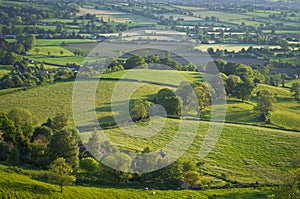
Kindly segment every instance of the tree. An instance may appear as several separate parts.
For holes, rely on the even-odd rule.
[[[176,96],[173,91],[167,88],[166,88],[159,90],[159,91],[156,98],[157,103],[161,104],[162,102],[163,104],[164,99],[168,97],[171,97]]]
[[[62,130],[60,131],[55,133],[52,137],[48,146],[47,152],[49,157],[50,161],[52,161],[59,157],[63,157],[72,167],[75,171],[78,168],[79,162],[78,156],[79,154],[78,144],[73,136],[71,131],[67,130]]]
[[[252,93],[255,87],[255,86],[253,82],[254,81],[248,80],[247,81],[239,83],[234,90],[232,96],[233,96],[237,98],[242,100],[243,101],[248,100],[251,96]]]
[[[196,86],[195,86],[194,90],[197,97],[198,103],[198,113],[202,110],[209,106],[211,102],[211,98],[208,85],[205,83],[201,83]]]
[[[296,82],[298,83],[293,83],[292,86],[291,91],[293,95],[297,101],[300,101],[300,83]]]
[[[184,180],[184,174],[182,170],[182,166],[178,161],[169,165],[158,171],[156,171],[164,184],[170,188],[177,188],[181,186],[183,184]]]
[[[142,66],[147,64],[146,63],[143,57],[139,56],[133,56],[129,58],[126,62],[124,66],[125,69],[131,69],[137,67],[144,67]]]
[[[91,175],[97,172],[99,168],[99,162],[94,159],[95,158],[88,157],[86,158],[84,158],[80,160],[80,168],[86,171],[86,173],[91,174]]]
[[[15,126],[13,121],[12,120],[8,118],[7,114],[3,113],[0,113],[0,132],[2,133],[2,137],[5,142],[10,143],[14,145],[17,145],[19,141],[20,137],[21,136],[19,131],[18,130]]]
[[[134,104],[130,111],[130,115],[131,115],[133,121],[139,121],[147,119],[150,117],[149,112],[150,106],[151,108],[151,103],[149,102],[145,102],[142,100],[137,100],[133,102],[135,103]]]
[[[160,90],[159,91],[157,95],[157,103],[161,104],[164,107],[167,114],[167,115],[174,116],[180,116],[181,114],[181,104],[177,96],[169,89],[165,88]]]
[[[257,103],[256,110],[260,111],[263,115],[267,116],[269,115],[269,111],[273,110],[273,104],[276,100],[276,94],[273,92],[269,90],[262,90],[258,92],[257,93]]]
[[[50,170],[49,177],[49,181],[60,186],[60,191],[62,194],[63,190],[63,186],[70,185],[76,181],[76,177],[72,175],[73,171],[72,167],[68,164],[64,158],[61,157],[56,159],[55,160],[50,167],[49,172]]]
[[[40,48],[35,48],[34,50],[37,55],[40,51]]]
[[[181,115],[181,105],[180,100],[175,96],[171,96],[173,97],[168,97],[163,101],[162,105],[165,109],[167,114],[171,116],[175,116],[176,117]]]
[[[190,187],[194,187],[200,180],[201,178],[200,174],[196,171],[189,171],[185,174],[184,179],[184,181],[189,184]]]
[[[21,130],[22,134],[26,140],[30,140],[34,130],[34,119],[30,111],[27,110],[23,108],[14,108],[8,113],[8,117],[13,121],[15,126],[18,126]]]
[[[239,76],[233,75],[229,75],[226,80],[226,87],[225,87],[227,95],[232,95],[234,92],[238,84],[240,84],[242,81]]]
[[[50,127],[51,128],[52,128],[54,132],[59,131],[65,128],[68,124],[68,120],[69,120],[67,115],[64,113],[57,113],[53,119],[52,123]]]
[[[38,140],[43,140],[43,142],[48,143],[48,142],[51,138],[51,137],[53,134],[53,130],[47,126],[40,126],[35,128],[33,134],[31,138],[31,141]]]
[[[289,42],[286,40],[281,40],[279,44],[282,49],[286,51],[287,50],[289,50]]]
[[[64,52],[63,50],[60,50],[60,54],[61,56],[65,53]]]

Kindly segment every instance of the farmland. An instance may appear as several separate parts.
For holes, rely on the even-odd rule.
[[[299,197],[300,105],[300,31],[299,27],[300,15],[299,2],[266,0],[253,2],[231,0],[217,1],[158,2],[154,1],[100,1],[96,0],[78,1],[42,1],[38,2],[0,0],[0,198],[204,198],[246,198],[294,199]]]

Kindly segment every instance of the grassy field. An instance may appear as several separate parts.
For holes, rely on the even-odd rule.
[[[217,144],[213,150],[204,160],[203,172],[213,176],[220,176],[225,173],[227,180],[248,183],[280,183],[284,178],[286,173],[292,166],[292,160],[297,155],[299,150],[300,134],[295,132],[265,128],[266,124],[258,121],[259,114],[255,113],[253,109],[255,105],[255,95],[253,95],[252,101],[244,103],[234,99],[228,99],[226,122],[225,126]],[[184,72],[165,71],[145,70],[143,73],[138,70],[133,70],[124,75],[124,71],[104,75],[106,79],[99,82],[96,94],[96,103],[88,105],[96,109],[96,114],[101,124],[106,123],[111,123],[113,119],[112,115],[117,113],[112,113],[111,102],[112,94],[115,89],[118,82],[114,80],[121,77],[132,79],[138,80],[118,83],[124,86],[120,94],[129,92],[132,87],[138,86],[138,89],[131,95],[131,99],[151,98],[160,89],[166,87],[155,83],[179,85],[180,81],[179,76],[190,81],[202,79],[194,73]],[[13,90],[6,92],[0,92],[0,110],[7,112],[14,107],[22,107],[30,110],[40,123],[44,122],[48,117],[52,117],[58,112],[63,112],[67,114],[72,118],[72,100],[73,82],[59,83],[41,87],[29,89],[25,91],[19,91]],[[154,136],[147,139],[141,139],[130,137],[119,129],[113,129],[104,131],[113,143],[124,148],[134,150],[141,150],[148,145],[155,149],[159,149],[167,144],[174,136],[178,130],[178,125],[180,120],[168,119],[162,130]],[[276,127],[281,126],[290,129],[295,129],[300,130],[298,113],[299,111],[299,104],[291,96],[288,89],[274,87],[263,85],[259,85],[257,90],[268,89],[275,91],[278,95],[277,101],[274,105],[274,110],[271,114],[272,123],[271,127]],[[203,161],[198,158],[199,150],[208,127],[208,122],[201,122],[199,126],[198,132],[190,148],[182,157],[184,159],[192,159],[198,161]],[[194,121],[185,121],[186,127],[184,131],[189,132]],[[121,98],[114,106],[118,106],[124,104],[126,99]],[[141,82],[145,79],[154,83],[148,82]],[[165,73],[160,76],[157,73]],[[89,121],[83,121],[87,125]],[[261,125],[259,127],[250,125]],[[19,99],[23,99],[21,104]]]
[[[28,51],[29,54],[39,56],[70,56],[74,56],[74,53],[62,47],[58,46],[42,46],[40,47],[36,47]],[[39,51],[37,54],[36,49],[40,50]],[[61,53],[62,51],[62,55]],[[48,54],[49,53],[51,54]]]
[[[144,191],[141,186],[141,189],[125,188],[104,188],[88,186],[66,186],[63,193],[59,193],[59,187],[39,180],[32,179],[28,176],[33,174],[37,177],[41,175],[45,176],[44,172],[40,173],[37,171],[26,169],[10,168],[0,164],[0,197],[5,199],[8,198],[22,198],[26,199],[37,198],[101,198],[105,199],[118,198],[126,199],[137,198],[189,198],[206,199],[216,196],[215,198],[222,198],[235,199],[239,198],[254,199],[261,199],[265,198],[272,193],[269,188],[263,189],[252,189],[248,188],[240,189],[213,190],[195,191],[184,190],[178,191],[168,190],[170,191],[155,190]],[[151,194],[154,191],[156,195]]]
[[[103,17],[103,20],[106,21],[111,21],[122,23],[126,23],[143,24],[155,24],[156,22],[156,21],[150,18],[139,15],[137,15],[130,13],[116,11],[106,10],[99,10],[91,8],[81,7],[79,12],[78,15],[84,15],[87,13],[94,14],[98,17],[100,18]]]
[[[105,80],[100,81],[96,94],[97,98],[96,102],[97,114],[100,121],[104,123],[108,123],[113,121],[110,107],[112,94],[118,82],[114,80],[122,77],[127,79],[136,80],[136,82],[121,82],[120,84],[129,89],[136,85],[140,88],[134,94],[132,98],[136,99],[141,98],[150,98],[160,89],[166,86],[179,85],[181,81],[202,81],[202,77],[198,73],[170,71],[148,70],[133,70],[128,72],[122,71],[104,75]],[[37,118],[39,122],[45,121],[49,116],[53,116],[56,112],[60,110],[71,115],[71,106],[73,83],[69,82],[67,83],[59,83],[37,88],[33,88],[26,91],[21,91],[9,94],[3,94],[0,99],[0,109],[4,111],[9,111],[12,107],[21,106],[32,111]],[[270,89],[276,92],[278,96],[277,101],[274,105],[274,110],[271,114],[272,124],[276,127],[282,127],[290,129],[300,130],[300,118],[298,117],[299,105],[293,98],[288,88],[273,87],[265,85],[260,85],[256,90],[266,89]],[[243,103],[236,99],[232,98],[227,98],[227,105],[226,122],[233,123],[242,123],[263,126],[267,125],[263,122],[259,122],[259,114],[253,110],[256,105],[256,98],[254,93],[251,101]],[[73,57],[61,57],[60,59],[70,63],[74,62]],[[24,103],[20,104],[18,100],[22,98]],[[207,114],[208,111],[204,111],[203,115]],[[110,78],[114,81],[109,81]],[[52,58],[57,60],[59,58]],[[146,82],[142,80],[151,81]]]
[[[300,138],[300,133],[289,132],[259,127],[231,124],[225,124],[223,131],[211,153],[203,159],[199,159],[199,152],[208,128],[208,122],[201,122],[199,126],[198,132],[189,149],[185,152],[181,158],[196,161],[203,161],[202,171],[213,176],[220,176],[225,174],[227,180],[245,183],[255,183],[256,181],[260,183],[281,183],[285,177],[285,174],[292,168],[293,160],[297,155],[300,148],[299,144]],[[145,146],[149,146],[154,150],[158,150],[167,145],[174,137],[178,131],[179,120],[168,119],[163,129],[154,136],[147,139],[141,139],[132,137],[125,133],[119,129],[105,130],[104,132],[109,139],[116,145],[126,149],[137,150],[142,151]],[[194,121],[183,121],[185,128],[184,133],[189,134],[190,125],[194,125]],[[141,134],[148,134],[144,130]],[[172,146],[176,148],[181,146]]]
[[[13,66],[10,66],[0,65],[0,78],[1,78],[6,74],[7,74],[11,71],[12,67]]]
[[[60,46],[64,41],[66,44],[79,43],[87,43],[96,42],[95,40],[85,39],[37,39],[36,42],[36,46]]]

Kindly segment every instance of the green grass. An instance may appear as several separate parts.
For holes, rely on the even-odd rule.
[[[62,42],[65,42],[66,44],[79,43],[87,43],[96,42],[95,40],[85,39],[37,39],[36,42],[36,46],[60,46]]]
[[[237,189],[194,191],[187,190],[177,191],[170,190],[164,191],[160,190],[153,190],[145,191],[141,187],[140,189],[124,188],[106,188],[83,186],[66,186],[63,193],[59,193],[59,187],[48,183],[32,179],[29,176],[22,174],[25,170],[15,169],[18,173],[6,166],[0,166],[0,198],[24,198],[28,199],[35,198],[101,198],[105,199],[118,198],[126,199],[137,198],[178,198],[192,198],[206,199],[216,194],[217,198],[244,198],[248,199],[255,198],[264,198],[271,193],[269,189],[256,190],[248,188],[242,189]],[[155,192],[155,195],[151,195],[153,191]]]
[[[98,17],[103,17],[104,21],[106,21],[106,23],[109,19],[112,22],[124,23],[128,23],[130,22],[136,24],[156,24],[156,21],[150,18],[139,15],[136,15],[131,13],[115,11],[107,10],[99,10],[91,8],[82,7],[81,9],[80,7],[80,11],[79,15],[82,15],[87,13],[94,14]]]
[[[299,144],[300,138],[300,134],[296,133],[258,127],[230,124],[225,124],[223,131],[211,153],[203,159],[199,159],[199,152],[208,128],[208,122],[200,122],[198,132],[195,137],[192,144],[186,152],[182,155],[181,159],[195,160],[206,162],[201,168],[207,173],[214,176],[220,176],[225,173],[227,180],[245,183],[255,183],[256,181],[260,183],[270,183],[274,184],[281,183],[290,169],[292,169],[293,162],[293,158],[296,157],[300,148]],[[105,135],[116,145],[126,149],[137,150],[141,151],[145,146],[149,146],[154,150],[159,150],[168,144],[174,137],[177,134],[180,121],[171,119],[168,119],[162,130],[152,137],[146,139],[134,138],[119,129],[105,130]],[[182,132],[188,136],[190,132],[191,125],[195,125],[194,121],[185,121],[181,124],[185,127]],[[180,148],[181,142],[171,146],[175,148]],[[146,134],[147,132],[143,130],[140,134]]]
[[[2,78],[2,77],[10,72],[12,68],[12,66],[0,65],[0,78]]]
[[[33,60],[41,62],[45,62],[49,63],[56,64],[64,65],[68,63],[74,63],[80,65],[81,65],[86,62],[90,62],[89,63],[93,62],[98,61],[99,64],[99,62],[103,62],[106,60],[103,58],[92,57],[78,56],[69,56],[71,57],[61,56],[56,57],[49,55],[51,56],[27,56],[28,59],[29,57],[32,61]]]
[[[200,147],[208,127],[208,122],[201,122],[196,136],[190,148],[181,158],[186,159],[204,161],[203,171],[213,176],[221,176],[221,174],[225,174],[229,180],[247,183],[253,183],[257,181],[260,183],[281,183],[286,173],[292,166],[292,159],[297,155],[299,150],[300,134],[281,130],[237,124],[226,124],[216,146],[210,154],[202,160],[198,159]],[[7,90],[0,91],[0,110],[7,112],[14,107],[22,107],[30,110],[40,123],[44,122],[48,117],[52,117],[58,112],[64,112],[72,118],[72,100],[73,82],[60,83],[29,89],[27,91],[5,92]],[[124,148],[134,150],[141,150],[148,145],[155,149],[159,149],[166,145],[174,136],[178,130],[178,126],[179,120],[168,119],[164,125],[163,130],[148,139],[142,139],[131,137],[117,128],[104,131],[113,143]],[[259,85],[258,89],[271,89],[277,93],[279,97],[284,97],[276,102],[274,106],[275,110],[272,114],[272,123],[290,128],[299,129],[298,105],[289,95],[288,89],[270,87],[265,85]],[[102,80],[98,85],[96,96],[96,104],[88,104],[92,109],[96,108],[97,116],[101,124],[113,121],[111,110],[111,97],[117,83],[116,81],[112,81]],[[252,103],[240,103],[232,99],[227,106],[227,122],[237,123],[241,122],[253,124],[258,124],[255,121],[257,118],[253,110],[255,98],[254,95]],[[124,87],[118,94],[125,94],[131,91],[130,89],[135,86],[139,87],[131,96],[132,99],[148,98],[164,86],[152,84],[145,84],[142,82],[120,82]],[[176,80],[174,84],[179,84],[174,71],[147,71],[143,73],[137,70],[128,72],[128,77],[142,80],[149,75],[151,81],[160,81],[166,83],[171,83],[171,76]],[[184,133],[190,133],[191,125],[195,124],[194,121],[185,121]],[[119,72],[105,75],[106,78],[118,78],[122,76],[124,72]],[[121,98],[115,106],[123,104],[125,99]],[[89,125],[89,120],[87,117],[87,121],[82,120],[82,124]],[[164,76],[156,76],[159,72],[164,74]],[[178,74],[189,75],[186,71]],[[191,81],[194,73],[191,73]]]
[[[296,82],[300,83],[300,78],[298,79],[296,79],[288,81],[285,85],[290,88],[291,88],[293,83],[298,83]]]
[[[43,46],[39,47],[35,47],[28,51],[29,54],[36,55],[37,57],[37,55],[41,56],[42,55],[47,55],[48,57],[48,52],[50,52],[50,56],[74,56],[74,53],[62,47],[58,46]],[[34,51],[37,49],[39,49],[39,52],[37,53]],[[60,53],[62,50],[63,54]]]
[[[0,101],[0,109],[7,112],[13,107],[21,106],[32,111],[37,118],[39,122],[45,121],[49,116],[53,116],[56,112],[61,111],[65,112],[71,115],[71,106],[73,83],[70,82],[66,83],[59,83],[41,87],[29,89],[28,91],[21,91],[1,96]],[[159,89],[173,85],[179,85],[181,81],[187,81],[192,82],[197,80],[202,81],[202,78],[199,74],[191,72],[163,71],[155,70],[133,70],[129,71],[121,71],[109,74],[105,74],[102,78],[117,79],[122,77],[128,79],[137,80],[137,82],[120,82],[119,84],[124,86],[124,88],[131,89],[136,86],[139,88],[132,94],[132,99],[147,98],[151,98]],[[266,89],[270,89],[276,92],[278,96],[278,100],[274,104],[274,110],[271,114],[272,124],[276,127],[280,126],[290,129],[300,130],[300,118],[298,117],[299,103],[294,100],[289,91],[289,89],[273,87],[265,85],[260,85],[256,90]],[[233,123],[242,123],[263,126],[267,125],[263,122],[259,122],[259,113],[254,111],[256,104],[256,98],[254,94],[251,101],[243,103],[231,97],[227,99],[227,105],[226,122]],[[101,123],[109,123],[113,122],[112,114],[110,105],[111,103],[111,97],[117,83],[117,81],[105,81],[100,81],[96,94],[97,98],[95,106],[97,109],[97,115]],[[77,57],[59,57],[57,58],[49,58],[44,60],[53,63],[71,63],[76,62]],[[24,103],[20,104],[18,100],[22,98]],[[83,56],[79,58],[78,62],[84,60]],[[130,92],[125,89],[121,92]],[[204,111],[203,115],[207,114],[208,111]],[[40,62],[45,59],[40,58]],[[146,82],[142,80],[151,81]]]

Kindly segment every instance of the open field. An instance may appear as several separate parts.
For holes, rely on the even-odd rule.
[[[46,56],[74,56],[74,53],[62,47],[58,46],[42,46],[40,47],[36,47],[28,51],[28,53],[32,55]],[[35,51],[38,49],[38,52]]]
[[[228,189],[196,191],[183,190],[179,191],[170,190],[166,191],[160,190],[155,190],[144,191],[142,188],[104,188],[88,186],[66,186],[63,193],[59,193],[59,187],[48,183],[33,179],[28,176],[29,174],[38,178],[40,174],[45,179],[43,172],[26,169],[10,168],[6,166],[0,165],[0,197],[5,199],[10,198],[32,199],[33,198],[84,198],[104,198],[102,199],[121,198],[127,199],[136,198],[189,198],[206,199],[216,196],[215,198],[220,198],[236,199],[237,197],[241,197],[251,199],[262,199],[271,194],[270,189],[253,189],[249,188],[239,189]],[[157,194],[152,195],[153,191]]]
[[[101,123],[109,123],[113,122],[110,104],[111,104],[111,97],[117,83],[116,79],[123,77],[128,79],[135,80],[135,82],[120,82],[129,89],[135,86],[139,87],[132,97],[133,99],[146,98],[150,98],[160,89],[169,85],[179,85],[181,81],[188,81],[192,82],[198,80],[202,81],[202,77],[198,74],[189,72],[142,70],[133,70],[128,72],[121,71],[103,76],[105,79],[100,81],[98,85],[98,90],[96,94],[97,98],[95,106],[97,109],[97,115]],[[20,106],[31,110],[37,118],[39,122],[45,121],[49,116],[53,116],[57,112],[62,111],[71,115],[71,106],[73,83],[70,82],[66,83],[59,83],[42,87],[29,89],[28,91],[21,91],[14,93],[2,95],[0,98],[0,109],[6,112],[12,108]],[[265,89],[271,89],[278,94],[278,99],[274,106],[274,112],[271,113],[272,124],[276,127],[284,127],[290,129],[300,130],[300,118],[298,117],[299,105],[292,97],[288,89],[277,87],[279,88],[264,85],[260,85],[256,90]],[[267,124],[258,121],[259,115],[253,110],[256,104],[256,99],[254,94],[251,101],[243,103],[235,99],[228,98],[226,118],[226,122],[233,123],[243,123],[264,126]],[[22,98],[24,103],[20,104],[18,100]],[[163,72],[165,75],[158,75]],[[146,79],[148,82],[141,81]],[[203,115],[207,114],[204,110]],[[72,63],[70,58],[69,64]],[[62,57],[61,59],[67,59]]]
[[[116,11],[106,10],[99,10],[91,8],[87,8],[83,7],[84,8],[80,8],[80,12],[77,14],[80,16],[84,15],[88,13],[91,14],[95,14],[98,18],[103,17],[103,20],[106,21],[112,21],[122,23],[126,23],[145,24],[155,24],[156,22],[156,21],[150,18],[137,15],[130,13]]]
[[[95,40],[85,39],[37,39],[36,42],[36,46],[60,46],[64,41],[65,43],[65,44],[82,43],[87,43],[96,42]]]
[[[300,137],[300,133],[288,132],[265,128],[232,124],[225,124],[223,131],[211,153],[203,159],[199,159],[199,152],[208,128],[208,122],[200,122],[198,132],[195,137],[192,144],[186,152],[182,155],[181,159],[188,159],[194,161],[203,161],[204,165],[200,167],[207,175],[218,176],[225,174],[227,180],[245,183],[255,183],[256,181],[260,183],[269,183],[273,184],[282,183],[285,177],[287,171],[291,169],[293,164],[293,160],[300,149],[299,143]],[[167,145],[174,137],[178,132],[178,125],[184,125],[186,129],[179,131],[190,135],[190,125],[195,125],[193,121],[185,121],[181,124],[179,120],[168,119],[162,130],[150,138],[142,139],[131,137],[120,129],[104,130],[105,135],[116,145],[126,149],[142,151],[145,146],[149,146],[154,150],[158,150]],[[148,132],[143,131],[142,134],[147,134]],[[180,148],[180,142],[178,146],[173,146]]]

